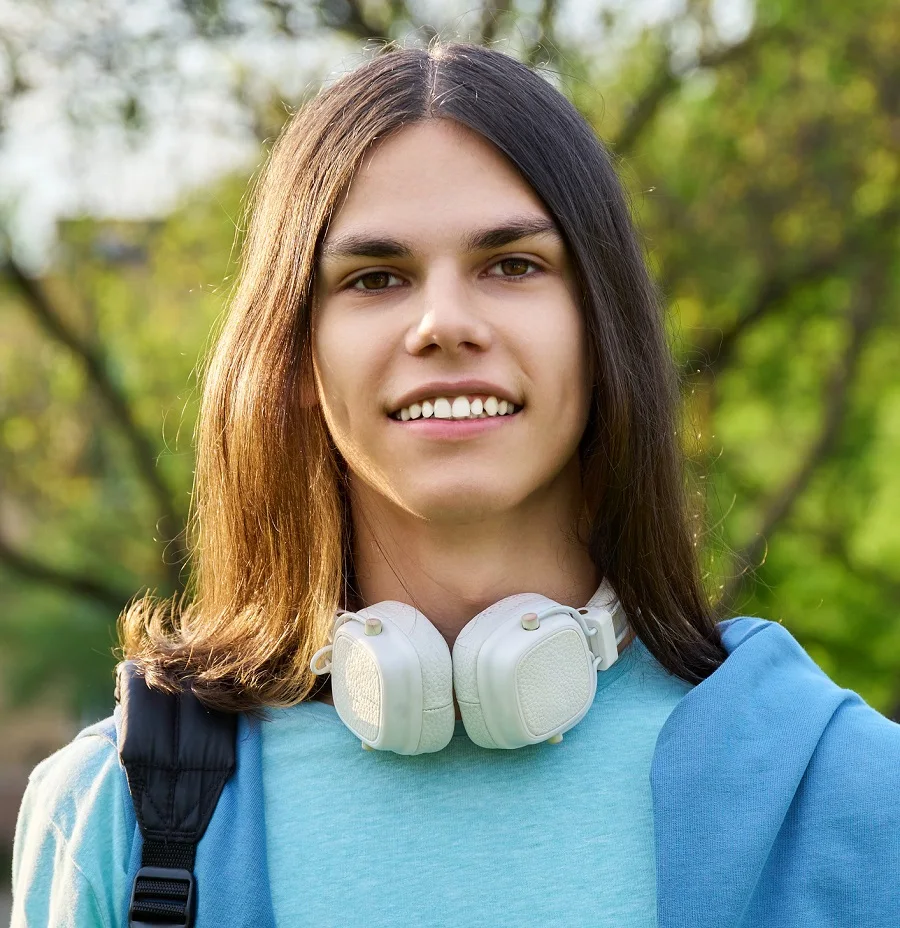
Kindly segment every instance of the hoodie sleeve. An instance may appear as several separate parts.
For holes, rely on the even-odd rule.
[[[852,691],[845,691],[847,696],[823,732],[783,824],[778,841],[758,885],[768,887],[767,898],[781,900],[778,925],[852,925],[861,928],[892,928],[900,923],[900,726],[881,715]],[[748,926],[764,913],[748,913]]]
[[[119,928],[125,907],[126,879],[132,841],[124,801],[129,799],[114,744],[100,735],[77,738],[37,766],[32,773],[18,814],[13,851],[13,910],[11,928],[74,928],[88,925]]]

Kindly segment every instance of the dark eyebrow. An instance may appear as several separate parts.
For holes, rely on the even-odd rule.
[[[463,244],[465,249],[470,252],[501,247],[523,238],[542,235],[551,236],[562,242],[562,237],[554,221],[548,217],[538,216],[525,216],[512,219],[500,226],[472,232],[464,238]]]
[[[554,221],[545,216],[524,216],[513,218],[498,226],[470,232],[463,239],[463,247],[468,253],[500,247],[527,237],[543,235],[555,237],[561,244],[562,237]],[[321,258],[326,261],[354,257],[389,258],[412,258],[413,246],[409,243],[385,237],[379,237],[356,234],[349,234],[324,243],[321,248]]]

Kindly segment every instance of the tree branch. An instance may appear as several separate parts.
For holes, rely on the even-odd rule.
[[[900,579],[879,568],[870,566],[864,566],[854,563],[846,543],[845,532],[836,530],[827,531],[810,526],[809,531],[817,535],[821,541],[824,553],[838,561],[847,572],[854,575],[872,587],[880,587],[900,606]]]
[[[724,585],[718,608],[720,612],[728,610],[749,574],[753,573],[761,563],[761,559],[770,538],[785,520],[809,484],[816,471],[832,452],[836,446],[846,414],[849,392],[856,373],[860,355],[877,317],[879,299],[884,281],[884,271],[870,272],[877,278],[864,281],[860,285],[855,303],[848,317],[850,332],[843,356],[829,375],[824,393],[824,411],[819,434],[811,444],[795,472],[773,496],[765,506],[759,530],[755,537],[735,555],[731,575]]]
[[[380,40],[388,38],[389,23],[376,22],[369,17],[364,8],[362,0],[316,0],[315,6],[322,22],[325,26],[359,40]],[[402,1],[396,4],[391,3],[391,18],[404,18],[406,14],[406,6]]]
[[[847,530],[843,526],[830,524],[827,530],[817,524],[802,524],[800,527],[821,542],[823,553],[838,562],[845,571],[861,580],[868,586],[881,588],[894,605],[900,605],[900,579],[881,568],[855,563],[846,543]],[[857,636],[849,641],[843,640],[838,645],[845,654],[850,650],[858,662],[865,663],[871,660],[871,644],[863,642],[862,637]],[[895,722],[900,722],[900,679],[898,679],[895,694],[885,715]],[[802,638],[804,646],[811,641],[817,641],[816,637],[807,630]],[[822,639],[821,644],[832,651],[835,647],[835,641]]]
[[[667,98],[671,96],[683,83],[684,75],[672,73],[668,47],[663,52],[656,72],[632,107],[618,136],[612,143],[612,147],[617,156],[621,157],[632,150]],[[774,27],[752,32],[742,41],[718,50],[701,53],[693,67],[699,68],[715,68],[743,58],[775,33]]]
[[[683,363],[682,374],[687,377],[696,373],[699,365],[706,378],[711,378],[726,368],[732,361],[736,347],[742,335],[755,324],[768,315],[801,287],[825,279],[848,261],[869,253],[873,239],[885,237],[900,221],[900,204],[893,204],[882,211],[875,219],[856,226],[838,246],[789,271],[779,269],[763,282],[755,300],[748,310],[735,321],[730,328],[709,336],[696,345]]]
[[[854,563],[846,544],[845,533],[840,530],[825,531],[816,527],[810,527],[809,531],[818,535],[822,542],[824,552],[838,561],[845,570],[861,579],[867,584],[874,587],[881,587],[895,604],[900,604],[900,579],[882,569],[870,566],[861,566]],[[893,721],[900,722],[900,680],[897,680],[897,690],[885,715]],[[859,655],[864,660],[871,656],[867,653]],[[845,648],[847,644],[841,644]]]
[[[503,15],[509,13],[511,6],[511,0],[486,0],[482,8],[481,21],[478,43],[485,46],[490,45],[496,37],[499,21]]]
[[[32,557],[14,550],[4,538],[0,537],[0,563],[28,579],[46,585],[54,587],[66,593],[73,594],[96,601],[101,605],[118,613],[134,594],[123,590],[118,590],[98,579],[91,578],[79,573],[65,571],[43,563]]]
[[[559,0],[543,0],[537,18],[538,34],[526,53],[526,62],[533,67],[539,64],[538,57],[541,51],[554,44],[555,24],[558,8]]]
[[[383,24],[376,24],[371,21],[363,9],[361,0],[344,0],[351,13],[342,28],[353,36],[360,39],[378,39],[386,37],[386,30]]]
[[[22,72],[20,61],[22,53],[6,35],[0,34],[0,48],[5,53],[4,60],[0,64],[8,74],[7,85],[3,93],[0,97],[0,139],[4,135],[7,129],[7,112],[19,96],[31,89],[30,85]]]
[[[181,588],[180,569],[186,558],[184,546],[180,536],[185,522],[178,512],[172,495],[156,465],[156,452],[135,420],[126,395],[112,380],[100,354],[70,327],[37,281],[29,277],[12,257],[7,256],[5,270],[18,289],[32,315],[52,338],[67,348],[81,363],[91,384],[103,400],[114,421],[125,438],[138,472],[154,500],[160,515],[157,528],[167,547],[171,545],[174,557],[164,561],[171,583],[176,590]]]

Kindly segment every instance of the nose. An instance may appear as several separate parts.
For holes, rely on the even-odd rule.
[[[415,312],[415,317],[406,335],[405,342],[406,349],[412,354],[420,354],[433,346],[450,356],[457,356],[468,350],[485,350],[491,345],[491,328],[483,314],[478,295],[458,270],[445,269],[431,273],[422,288]]]

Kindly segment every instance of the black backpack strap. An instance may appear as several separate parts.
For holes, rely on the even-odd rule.
[[[127,779],[143,841],[142,861],[132,889],[128,928],[148,928],[159,925],[191,927],[194,920],[196,888],[194,869],[196,846],[206,830],[225,782],[234,770],[237,716],[205,708],[190,690],[174,695],[149,688],[133,662],[124,662],[117,670],[116,699],[122,709],[118,751]]]

